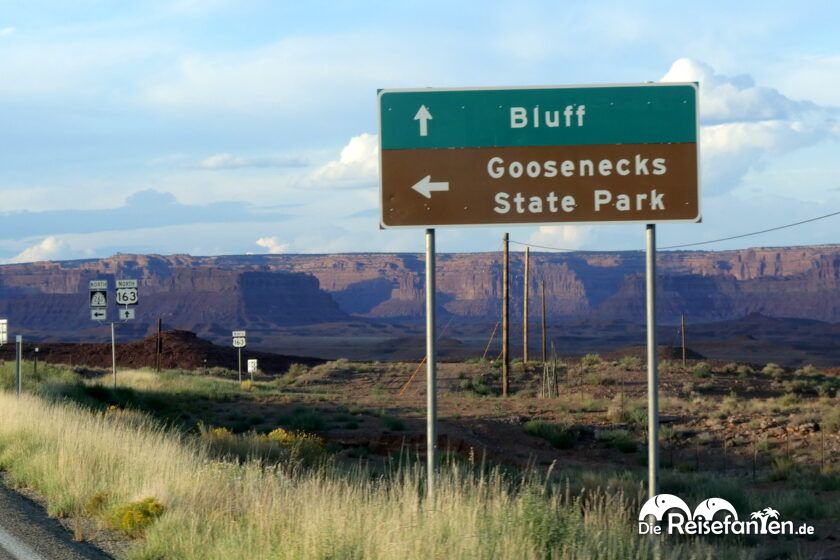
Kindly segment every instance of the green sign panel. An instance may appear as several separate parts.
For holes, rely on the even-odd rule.
[[[697,88],[695,84],[673,84],[657,83],[648,85],[485,89],[383,90],[379,97],[382,149],[469,148],[511,146],[543,146],[645,143],[697,142]]]

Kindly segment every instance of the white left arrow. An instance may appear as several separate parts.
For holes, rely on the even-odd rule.
[[[414,118],[414,120],[419,120],[419,132],[420,136],[424,137],[428,135],[428,120],[434,120],[431,114],[425,106],[426,105],[421,105]]]
[[[444,192],[449,190],[449,182],[435,182],[431,181],[431,176],[427,175],[415,184],[411,188],[430,200],[432,192]]]

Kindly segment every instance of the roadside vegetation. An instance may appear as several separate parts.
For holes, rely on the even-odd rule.
[[[296,368],[278,381],[256,382],[245,392],[235,380],[182,372],[120,371],[116,390],[109,375],[49,365],[40,366],[37,378],[26,368],[23,398],[14,397],[11,364],[0,365],[0,468],[12,483],[32,489],[44,497],[52,515],[89,520],[124,534],[131,542],[123,557],[132,559],[395,558],[652,558],[652,541],[635,534],[638,509],[645,496],[643,467],[646,420],[644,402],[619,375],[640,365],[637,360],[609,361],[591,356],[570,367],[559,397],[544,400],[527,396],[534,368],[523,368],[510,400],[497,399],[498,370],[488,363],[461,364],[451,376],[451,396],[481,408],[483,417],[502,413],[501,402],[524,411],[544,403],[557,413],[521,419],[520,433],[535,438],[560,460],[524,467],[502,466],[470,455],[445,454],[435,504],[426,503],[422,462],[410,447],[374,461],[368,448],[341,449],[329,437],[334,429],[352,434],[367,426],[402,438],[412,433],[412,422],[384,406],[414,368],[396,364],[354,364],[343,361],[308,369]],[[672,414],[693,415],[708,423],[690,428],[668,425],[662,427],[663,492],[676,493],[692,503],[718,495],[745,512],[773,505],[788,519],[833,522],[840,518],[837,501],[825,498],[840,492],[840,478],[829,459],[817,466],[802,463],[800,456],[770,439],[742,441],[727,432],[730,420],[751,414],[757,423],[787,417],[798,425],[817,424],[829,436],[839,430],[836,377],[814,369],[771,371],[777,393],[753,398],[741,393],[719,394],[716,384],[724,377],[770,376],[757,368],[706,365],[708,376],[695,377],[696,365],[683,370],[688,388],[676,386],[678,397],[663,396],[663,408]],[[780,554],[796,558],[798,543],[719,539],[664,542],[667,558],[765,558]],[[339,379],[365,379],[370,389],[364,406],[326,406],[337,395],[323,388]],[[611,452],[616,468],[564,468],[564,456]],[[750,478],[730,475],[736,452],[767,456],[765,468]],[[718,455],[724,453],[723,471],[702,472],[698,456]],[[616,376],[618,384],[587,383],[587,376]]]

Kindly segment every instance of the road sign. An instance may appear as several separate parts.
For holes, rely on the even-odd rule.
[[[135,320],[135,310],[132,308],[121,308],[117,310],[120,319],[125,321],[130,320]]]
[[[233,340],[233,347],[236,348],[244,348],[246,345],[246,341],[245,337],[234,337]]]
[[[257,373],[258,371],[258,360],[256,359],[248,359],[247,362],[247,369],[248,373]]]
[[[135,279],[122,279],[120,280],[116,280],[116,289],[125,288],[138,288],[138,281]]]
[[[233,331],[232,333],[232,337],[237,338],[241,337],[242,338],[246,337],[246,331],[242,330],[238,331]]]
[[[107,290],[90,290],[90,308],[103,308],[107,307]]]
[[[7,344],[8,327],[8,323],[6,319],[0,319],[0,345]]]
[[[697,128],[697,85],[693,83],[658,83],[611,86],[547,87],[519,88],[382,90],[379,94],[381,188],[381,223],[383,227],[430,227],[434,226],[611,222],[659,222],[700,221]]]
[[[107,319],[107,308],[91,308],[90,313],[91,311],[91,319],[98,321],[103,321]]]
[[[107,291],[108,286],[107,284],[107,280],[93,280],[89,282],[89,289],[92,291]]]
[[[138,302],[138,291],[136,287],[130,287],[128,288],[118,288],[116,291],[116,303],[119,305],[136,305]]]

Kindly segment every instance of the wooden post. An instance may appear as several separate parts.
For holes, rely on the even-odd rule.
[[[503,299],[502,320],[502,396],[507,398],[509,386],[509,234],[505,232],[503,240],[503,262],[502,295]]]
[[[524,364],[527,364],[529,360],[529,340],[528,336],[529,322],[529,247],[525,246],[524,274],[524,291],[523,314],[523,360]]]
[[[545,289],[545,284],[543,280],[541,283],[541,317],[542,335],[541,339],[542,361],[545,365],[547,359],[546,352],[546,312]]]
[[[685,316],[683,313],[681,316],[681,336],[682,358],[682,365],[684,369],[686,366],[686,347],[685,324]]]
[[[156,346],[155,363],[155,367],[158,374],[161,370],[162,363],[162,320],[160,316],[158,317],[157,332]]]

